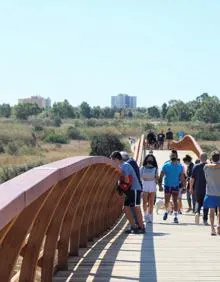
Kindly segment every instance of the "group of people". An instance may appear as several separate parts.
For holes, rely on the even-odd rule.
[[[173,133],[170,128],[169,128],[165,135],[163,130],[157,134],[152,130],[150,130],[146,137],[146,148],[149,149],[158,149],[163,150],[164,146],[165,139],[167,142],[167,149],[170,149],[173,138]]]
[[[195,213],[195,223],[199,224],[201,208],[203,207],[203,221],[204,225],[208,225],[208,213],[210,218],[211,231],[211,235],[220,235],[220,154],[217,150],[212,153],[209,161],[206,153],[201,154],[200,158],[194,165],[190,155],[186,155],[183,159],[183,165],[179,158],[176,150],[170,150],[170,159],[166,161],[159,172],[157,161],[153,153],[149,153],[144,159],[142,166],[139,168],[135,160],[129,157],[128,153],[115,151],[111,154],[111,158],[119,167],[121,171],[121,177],[118,184],[118,190],[121,195],[124,195],[124,212],[130,224],[130,228],[125,233],[136,233],[138,234],[145,233],[145,226],[144,221],[147,223],[153,223],[153,212],[156,201],[157,184],[159,187],[159,191],[164,191],[164,205],[165,211],[163,215],[163,221],[167,220],[172,206],[173,222],[179,224],[178,214],[182,213],[182,195],[186,193],[188,208],[187,212],[191,211]],[[215,215],[218,215],[217,230],[215,227]],[[142,214],[141,203],[143,198],[143,205],[144,217]]]

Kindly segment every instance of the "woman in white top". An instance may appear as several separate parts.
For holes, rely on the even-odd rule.
[[[140,175],[143,185],[143,205],[144,213],[146,218],[146,222],[151,223],[153,222],[153,209],[156,191],[156,187],[158,180],[158,167],[156,159],[152,154],[150,154],[146,156],[144,160],[143,165],[140,169]]]

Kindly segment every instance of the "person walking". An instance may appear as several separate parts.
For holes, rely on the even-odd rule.
[[[182,201],[182,196],[185,192],[186,194],[186,191],[185,186],[183,189],[181,182],[181,181],[180,179],[179,185],[180,185],[178,196],[178,213],[181,214],[182,214],[182,210],[183,206]],[[178,163],[182,165],[179,157],[177,160]],[[184,168],[183,166],[183,171],[185,177],[185,173]]]
[[[153,209],[155,201],[156,190],[156,186],[158,182],[158,167],[156,159],[154,155],[150,154],[148,154],[145,158],[142,166],[140,169],[140,175],[143,185],[143,207],[145,218],[147,223],[153,223]]]
[[[210,208],[210,213],[211,235],[213,236],[217,235],[216,234],[220,235],[220,152],[216,151],[215,151],[211,153],[211,164],[207,164],[204,166],[204,170],[206,181],[206,193],[204,201],[204,208]],[[215,211],[217,207],[218,219],[217,230],[217,234],[216,232],[216,231],[214,223],[215,221]]]
[[[192,161],[192,157],[190,155],[186,155],[183,159],[183,161],[187,167],[186,174],[187,179],[185,180],[187,181],[186,188],[186,193],[188,205],[188,209],[187,212],[190,212],[192,210],[194,213],[195,211],[195,197],[194,190],[192,190],[192,195],[190,192],[190,178],[191,178],[194,165]]]
[[[166,162],[163,166],[160,175],[158,185],[159,183],[159,190],[163,192],[162,183],[164,177],[164,188],[165,206],[166,210],[163,217],[163,220],[167,220],[169,211],[169,207],[171,196],[172,196],[173,205],[174,209],[174,223],[179,223],[178,218],[178,196],[180,188],[180,180],[181,182],[181,187],[185,187],[185,179],[183,171],[183,166],[177,161],[178,157],[178,154],[176,150],[172,150],[170,156],[170,161]]]
[[[156,141],[156,136],[154,132],[152,131],[154,130],[150,130],[148,134],[147,135],[147,148],[150,150],[155,148],[155,144],[157,140]]]
[[[140,206],[141,202],[141,198],[142,188],[140,183],[134,170],[130,164],[126,162],[124,162],[121,155],[119,151],[114,151],[111,155],[110,157],[116,165],[120,168],[121,172],[121,177],[119,181],[119,189],[123,192],[125,196],[124,207],[124,211],[125,215],[129,222],[131,226],[131,228],[130,229],[125,232],[127,233],[132,233],[141,234],[145,233],[145,227],[143,223],[143,219],[141,210]],[[137,225],[136,223],[133,215],[132,214],[131,208],[134,208],[135,215],[137,220]]]
[[[168,131],[166,133],[167,147],[168,151],[169,150],[171,149],[171,145],[173,140],[173,131],[172,133],[171,128],[168,128]]]
[[[161,130],[161,132],[157,135],[158,145],[160,150],[164,150],[163,149],[165,137],[163,130]]]
[[[207,155],[206,153],[202,153],[200,157],[200,163],[196,164],[193,169],[192,174],[190,181],[190,193],[195,196],[196,203],[195,208],[195,223],[199,225],[201,207],[203,206],[203,202],[205,197],[206,189],[206,181],[205,177],[204,168],[207,163]],[[203,221],[204,225],[208,225],[208,210],[207,208],[203,208]]]

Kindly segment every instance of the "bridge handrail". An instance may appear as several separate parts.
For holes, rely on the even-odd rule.
[[[5,263],[0,263],[0,273],[1,281],[7,282],[13,277],[12,281],[36,281],[36,275],[40,277],[40,281],[51,281],[53,273],[57,269],[65,269],[67,265],[68,254],[77,255],[80,247],[85,247],[88,241],[102,233],[114,224],[117,219],[121,214],[122,208],[122,199],[118,195],[115,188],[119,175],[119,171],[110,159],[103,157],[86,157],[77,157],[69,158],[35,168],[8,181],[0,185],[0,191],[1,195],[0,204],[0,261]],[[20,267],[15,269],[19,264],[20,260]]]
[[[172,149],[181,150],[189,150],[194,152],[197,155],[198,159],[203,152],[199,144],[195,139],[193,136],[189,135],[185,135],[180,141],[173,141],[171,145]]]
[[[136,161],[139,167],[140,167],[143,160],[143,158],[144,144],[145,138],[143,133],[140,138],[138,140],[135,145],[134,158]]]

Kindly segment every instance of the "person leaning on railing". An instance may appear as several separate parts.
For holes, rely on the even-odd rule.
[[[126,162],[124,162],[120,153],[120,152],[116,151],[111,154],[111,158],[118,167],[120,168],[121,172],[121,176],[118,184],[119,190],[120,191],[125,195],[124,207],[124,211],[125,215],[129,222],[131,226],[131,228],[130,229],[126,231],[126,233],[130,233],[141,234],[145,233],[145,227],[143,223],[143,220],[140,206],[141,202],[141,198],[142,188],[140,183],[134,170],[130,164]],[[134,208],[135,215],[137,220],[137,225],[132,214],[131,209],[132,208]]]

